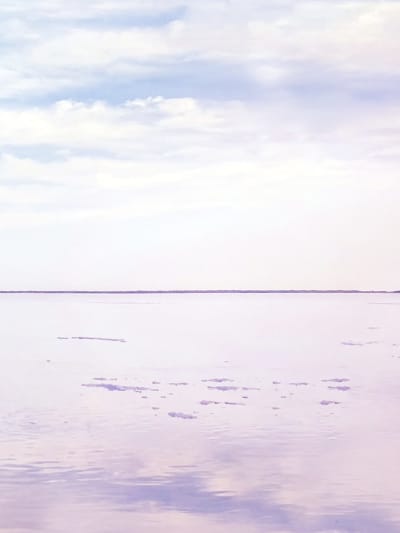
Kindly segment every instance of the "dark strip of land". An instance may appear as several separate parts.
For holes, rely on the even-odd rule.
[[[377,290],[288,290],[249,290],[233,289],[224,290],[219,290],[0,290],[0,294],[128,294],[136,295],[143,294],[399,294],[400,290],[393,291]]]

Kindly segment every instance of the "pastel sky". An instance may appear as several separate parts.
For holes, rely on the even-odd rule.
[[[2,0],[0,4],[0,289],[107,289],[262,288],[267,289],[320,288],[400,289],[400,36],[400,1],[394,0],[42,0]]]

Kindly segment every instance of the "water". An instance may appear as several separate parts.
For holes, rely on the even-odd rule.
[[[400,532],[399,402],[400,398],[400,295],[277,295],[1,295],[0,300],[1,367],[0,410],[0,532],[12,533],[40,532],[49,533],[189,532],[193,533],[258,532],[287,533]]]

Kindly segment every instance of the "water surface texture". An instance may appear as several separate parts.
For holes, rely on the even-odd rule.
[[[400,295],[353,294],[155,295],[0,295],[1,369],[0,406],[0,531],[10,533],[56,533],[182,532],[363,533],[400,532],[400,401]]]

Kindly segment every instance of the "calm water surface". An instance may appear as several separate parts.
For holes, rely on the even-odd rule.
[[[258,532],[287,533],[400,532],[400,295],[47,295],[1,295],[0,300],[1,365],[0,414],[0,531],[10,533],[42,532],[49,533],[189,532],[193,533]]]

